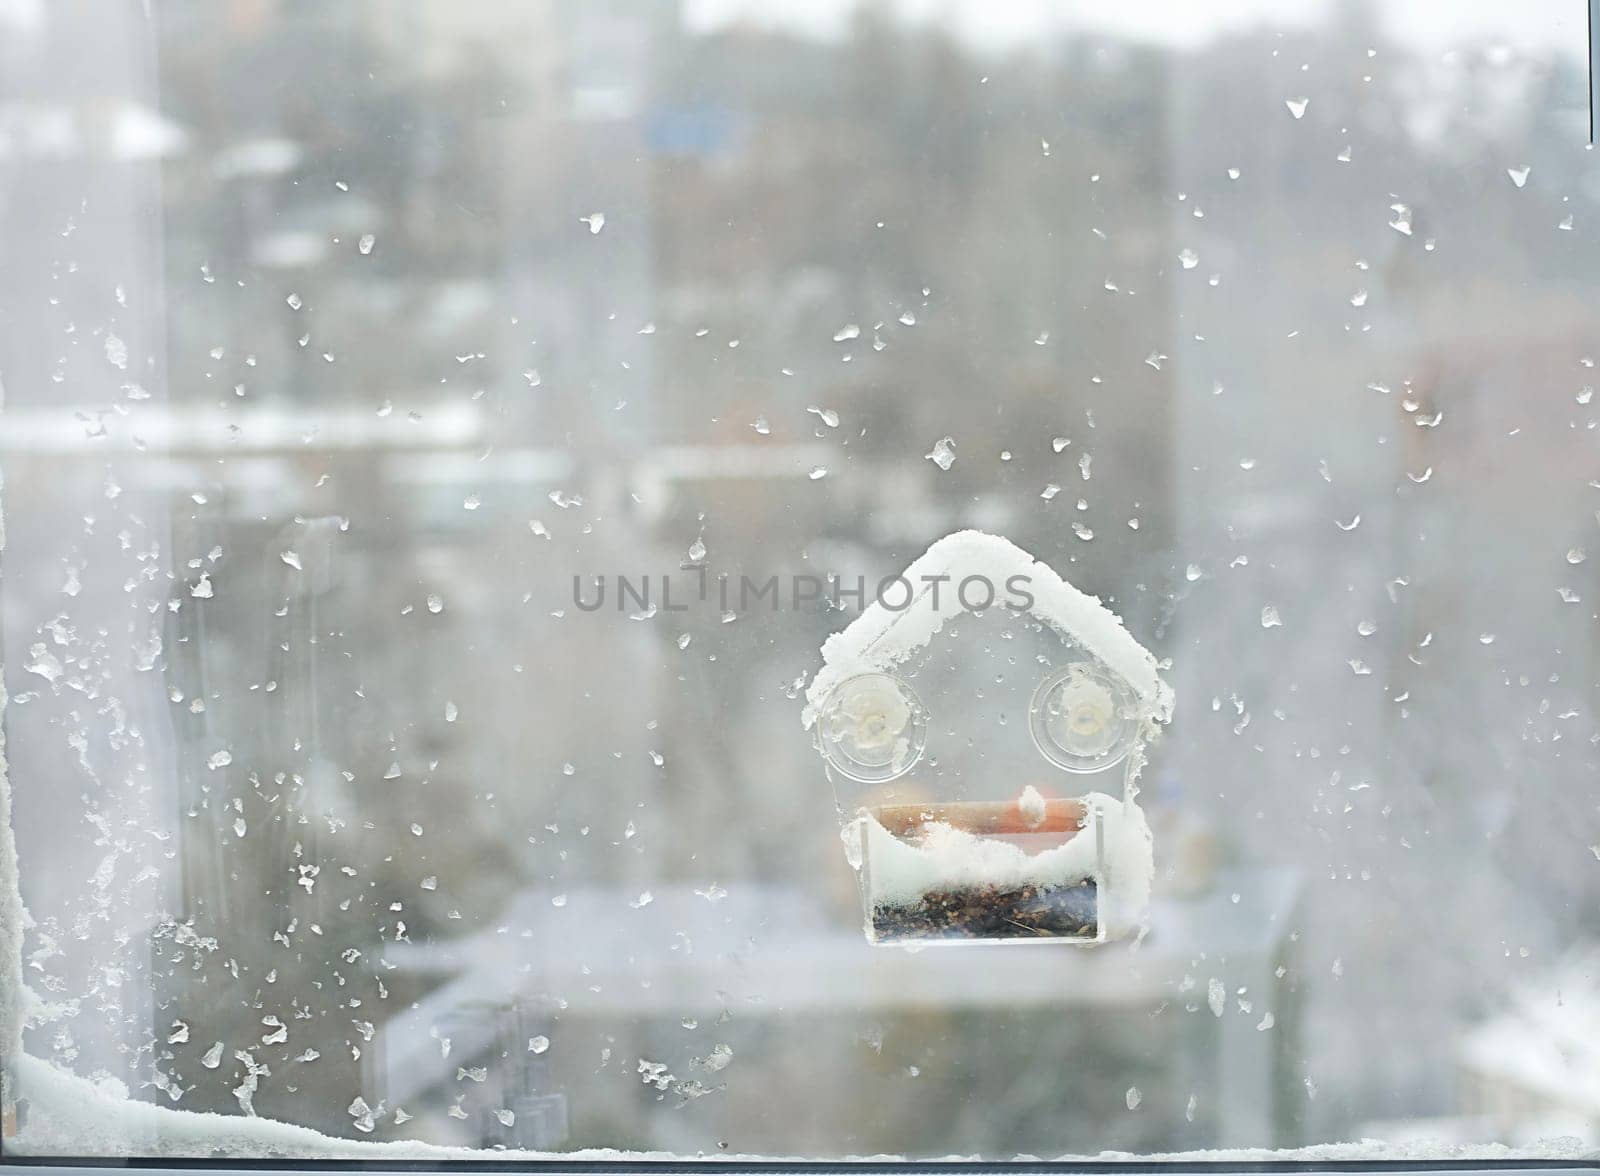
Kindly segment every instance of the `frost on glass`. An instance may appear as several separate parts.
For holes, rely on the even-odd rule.
[[[551,2],[330,4],[0,2],[0,465],[7,501],[0,626],[11,843],[0,837],[0,1141],[6,1154],[402,1156],[1030,1156],[1580,1157],[1600,1146],[1592,1048],[1600,879],[1597,710],[1600,154],[1588,148],[1579,1],[1074,5]],[[823,645],[865,611],[816,587],[897,575],[942,535],[1001,534],[1122,619],[1184,702],[1137,777],[1151,854],[1148,904],[1120,920],[1111,819],[1124,805],[1122,743],[1122,687],[1141,699],[1138,671],[1023,610],[962,611],[905,661],[858,669],[823,751],[797,721]],[[844,860],[835,805],[878,809],[882,862],[925,839],[932,804],[986,805],[954,814],[1094,858],[1094,907],[1066,908],[1038,949],[898,950],[866,943],[861,878]],[[914,904],[928,889],[910,869],[871,874]]]

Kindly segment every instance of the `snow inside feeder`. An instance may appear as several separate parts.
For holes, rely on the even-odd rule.
[[[1136,931],[1143,921],[1153,872],[1152,843],[1135,787],[1147,744],[1171,714],[1172,698],[1154,660],[1107,609],[1005,539],[967,530],[939,540],[853,623],[824,643],[822,667],[807,690],[802,722],[811,732],[835,791],[846,858],[858,874],[867,940],[882,944],[1100,942]]]

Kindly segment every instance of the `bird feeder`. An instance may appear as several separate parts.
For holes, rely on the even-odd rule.
[[[1173,698],[1152,657],[1109,610],[1004,538],[966,530],[938,540],[846,628],[823,643],[823,665],[807,689],[803,716],[833,787],[847,860],[858,874],[867,940],[879,944],[1022,943],[1101,943],[1142,925],[1154,866],[1150,831],[1135,798],[1146,747],[1171,714]]]

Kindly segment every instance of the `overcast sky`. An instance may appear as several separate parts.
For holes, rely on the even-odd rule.
[[[944,24],[981,49],[1008,49],[1048,34],[1077,29],[1091,29],[1133,38],[1185,46],[1200,44],[1221,32],[1254,25],[1291,29],[1320,21],[1334,5],[1328,0],[1135,0],[1123,4],[1100,0],[882,0],[907,18]],[[1448,46],[1495,41],[1540,52],[1559,49],[1581,58],[1587,52],[1587,0],[1384,0],[1375,6],[1394,37],[1422,45]],[[683,0],[686,19],[692,28],[708,30],[738,22],[777,26],[816,37],[835,37],[845,30],[860,0]]]

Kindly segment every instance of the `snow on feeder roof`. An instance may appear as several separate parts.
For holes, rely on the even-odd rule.
[[[939,539],[901,574],[915,591],[909,605],[895,611],[876,600],[853,622],[822,645],[824,664],[808,687],[802,721],[807,730],[815,723],[820,705],[838,684],[858,674],[888,671],[927,645],[950,619],[970,611],[956,588],[938,593],[927,590],[934,582],[956,586],[975,576],[993,587],[996,597],[1019,576],[1034,601],[1029,613],[1081,646],[1125,680],[1137,695],[1149,721],[1169,722],[1174,700],[1172,689],[1159,677],[1157,660],[1132,637],[1119,618],[1094,597],[1083,592],[1006,538],[967,529]]]

